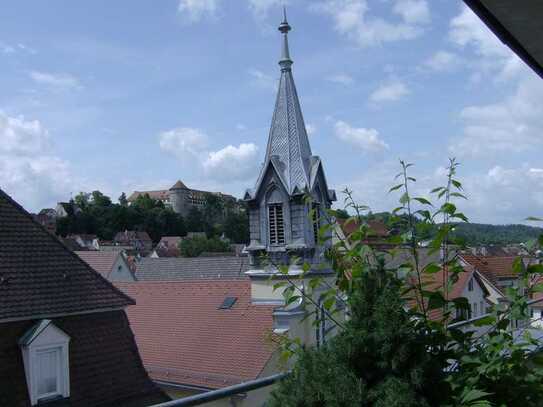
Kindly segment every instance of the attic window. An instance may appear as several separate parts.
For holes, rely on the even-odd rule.
[[[230,309],[236,303],[237,299],[237,297],[226,297],[223,302],[219,308],[220,309]]]
[[[51,320],[44,319],[40,321],[27,331],[19,341],[22,353],[31,406],[50,399],[69,397],[69,375],[68,346],[70,337],[54,325]]]
[[[469,280],[468,285],[468,291],[471,291],[469,292],[473,291],[474,287],[473,278]]]
[[[280,245],[285,243],[284,231],[283,212],[282,204],[271,204],[268,208],[269,234],[269,241],[271,245]]]

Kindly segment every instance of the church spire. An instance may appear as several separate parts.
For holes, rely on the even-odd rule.
[[[279,62],[281,73],[276,102],[271,125],[266,155],[266,161],[274,160],[280,162],[281,177],[286,185],[289,194],[300,193],[310,186],[310,180],[311,150],[291,69],[292,62],[289,51],[287,35],[291,28],[286,19],[286,13],[284,10],[284,18],[278,28],[283,37],[281,58]]]
[[[289,69],[293,62],[290,58],[288,43],[288,33],[291,29],[291,26],[288,24],[286,14],[286,8],[284,5],[283,10],[283,20],[277,29],[283,34],[283,40],[281,58],[279,64],[282,70],[286,70]]]

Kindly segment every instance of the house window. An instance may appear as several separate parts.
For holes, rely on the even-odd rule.
[[[473,291],[474,287],[473,280],[473,278],[469,280],[468,287],[468,291]]]
[[[474,317],[478,316],[478,305],[477,303],[473,303],[473,315]]]
[[[51,320],[41,320],[27,331],[19,341],[22,353],[27,385],[31,403],[33,406],[43,401],[55,398],[64,398],[69,397],[70,390],[69,381],[69,356],[68,349],[70,339],[68,335],[54,325]]]
[[[60,383],[61,373],[60,369],[61,357],[61,348],[47,348],[36,351],[36,367],[35,371],[36,375],[37,395],[38,400],[56,396],[60,394]]]
[[[269,241],[271,245],[280,245],[285,243],[284,228],[283,213],[283,209],[281,204],[273,204],[268,207],[269,234]]]
[[[313,214],[313,225],[314,239],[314,243],[317,244],[318,242],[318,235],[320,227],[320,207],[318,203],[314,203],[312,204]]]

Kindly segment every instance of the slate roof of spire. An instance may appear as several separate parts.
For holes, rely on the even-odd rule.
[[[281,68],[281,74],[275,107],[272,120],[265,160],[266,164],[272,160],[276,162],[276,168],[279,172],[289,193],[293,193],[298,186],[299,193],[310,186],[311,158],[312,154],[299,101],[291,69],[292,62],[289,51],[287,34],[290,29],[285,17],[279,28],[283,36],[282,56],[279,64]]]
[[[33,220],[32,216],[0,189],[0,319],[34,317],[121,307],[133,304],[133,300],[117,289],[66,247],[54,236],[49,233],[39,224]]]
[[[178,180],[170,189],[170,190],[177,189],[188,189],[186,185],[180,180]]]

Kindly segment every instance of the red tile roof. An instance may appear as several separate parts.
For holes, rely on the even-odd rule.
[[[517,275],[513,270],[513,264],[517,256],[487,256],[487,257],[462,254],[461,257],[469,264],[474,267],[492,282],[494,283],[500,279],[516,279]]]
[[[370,220],[366,222],[372,231],[373,235],[367,237],[378,238],[384,238],[389,236],[389,231],[387,227],[384,222],[377,220]],[[348,222],[343,219],[338,219],[337,221],[340,225],[342,229],[346,236],[347,236],[358,230],[360,224],[357,220]]]
[[[118,257],[122,255],[120,251],[74,251],[78,256],[90,266],[104,277],[107,278],[112,270],[114,265],[118,258]]]
[[[429,274],[424,272],[422,275],[423,290],[434,291],[440,290],[444,292],[444,278],[446,283],[450,275],[446,275],[445,271],[442,269],[436,273]],[[462,296],[462,293],[468,282],[473,275],[474,270],[468,266],[465,271],[458,274],[458,280],[452,285],[451,290],[447,295],[448,299],[452,300]],[[442,309],[435,309],[430,311],[429,315],[430,319],[436,320],[442,318]],[[414,298],[408,301],[408,305],[413,308],[418,304]],[[483,287],[482,283],[478,282]]]
[[[169,191],[167,190],[156,190],[152,191],[135,191],[126,199],[130,202],[134,202],[139,196],[143,195],[148,194],[150,198],[157,200],[168,200],[169,198]]]
[[[272,345],[267,338],[272,329],[273,321],[272,315],[273,307],[268,305],[251,305],[251,281],[229,280],[185,280],[187,281],[118,283],[118,287],[136,300],[137,305],[128,308],[127,313],[145,366],[153,379],[180,384],[213,388],[223,387],[258,377],[273,353]],[[226,297],[238,297],[232,309],[218,309]]]
[[[41,226],[33,220],[32,216],[0,189],[0,319],[9,318],[24,318],[111,308],[123,307],[134,303],[131,299],[102,277]]]

